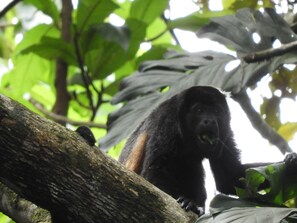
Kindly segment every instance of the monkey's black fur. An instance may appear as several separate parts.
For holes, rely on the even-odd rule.
[[[94,136],[91,130],[86,126],[81,126],[77,128],[76,131],[90,146],[94,146],[96,141]]]
[[[246,168],[263,164],[254,164],[242,165],[240,161],[240,154],[234,143],[233,137],[233,133],[230,127],[230,114],[225,95],[215,88],[206,86],[196,86],[188,89],[164,102],[160,105],[141,123],[128,140],[120,156],[119,161],[125,164],[128,168],[133,170],[158,187],[179,201],[184,209],[193,211],[200,215],[203,213],[206,197],[206,192],[204,184],[204,173],[202,162],[203,158],[208,158],[215,180],[217,190],[226,194],[235,194],[234,186],[240,186],[239,178],[243,177]]]

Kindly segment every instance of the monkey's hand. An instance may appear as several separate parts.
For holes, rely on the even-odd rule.
[[[183,196],[182,196],[178,198],[177,201],[180,205],[185,211],[191,211],[195,213],[199,216],[203,215],[204,213],[204,207],[202,207],[198,206],[195,202]]]
[[[291,153],[287,154],[284,160],[284,161],[286,165],[286,169],[287,173],[292,174],[296,174],[297,172],[297,154],[295,153]]]

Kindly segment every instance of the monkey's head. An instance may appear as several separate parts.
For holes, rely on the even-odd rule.
[[[226,100],[225,95],[216,88],[205,86],[196,86],[198,87],[193,87],[185,91],[180,94],[179,117],[181,135],[183,139],[191,151],[185,151],[194,155],[205,157],[216,157],[220,156],[223,147],[222,145],[227,137],[231,134],[229,132],[230,130],[230,114]]]

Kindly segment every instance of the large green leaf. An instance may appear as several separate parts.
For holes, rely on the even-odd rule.
[[[149,0],[151,1],[145,0],[134,0],[130,9],[130,17],[138,20],[143,22],[147,24],[149,24],[154,21],[157,17],[161,16],[162,12],[167,8],[168,4],[168,0]]]
[[[145,23],[136,19],[132,19],[130,18],[128,19],[127,19],[125,24],[129,27],[131,35],[131,37],[128,52],[128,57],[132,59],[137,52],[141,43],[142,43],[145,38],[147,26]]]
[[[177,28],[196,32],[198,29],[209,22],[211,18],[219,17],[228,15],[232,13],[232,11],[226,10],[222,11],[210,11],[202,12],[198,11],[191,14],[185,17],[179,18],[169,21],[168,25],[170,29]]]
[[[260,204],[249,202],[241,199],[237,199],[229,197],[222,195],[217,195],[212,201],[210,205],[210,213],[202,216],[195,223],[227,223],[231,222],[236,223],[245,223],[249,222],[256,223],[265,223],[263,222],[275,223],[296,222],[297,208],[273,207],[264,207]]]
[[[33,45],[39,44],[42,38],[46,36],[47,37],[57,38],[60,36],[60,32],[52,25],[42,24],[40,24],[29,30],[25,33],[24,37],[21,42],[17,45],[14,51],[14,56],[17,56],[20,52],[29,47]]]
[[[8,74],[10,86],[16,96],[21,96],[25,93],[30,91],[33,86],[40,81],[48,83],[52,83],[50,74],[53,72],[53,67],[51,62],[47,60],[40,57],[40,56],[30,53],[26,55],[19,55],[14,61],[15,66]]]
[[[279,162],[281,163],[271,164],[271,165],[254,168],[247,169],[245,177],[243,182],[245,183],[245,188],[241,189],[237,188],[237,193],[241,198],[245,198],[273,204],[279,205],[283,204],[289,200],[295,198],[297,195],[297,183],[296,174],[290,173],[286,170],[286,164],[283,162]],[[264,181],[269,182],[269,187],[259,191],[260,186]]]
[[[23,40],[16,46],[12,59],[14,66],[12,70],[9,73],[5,74],[5,84],[9,85],[12,90],[15,97],[21,96],[25,93],[29,91],[34,85],[40,81],[45,82],[51,84],[53,83],[53,77],[49,74],[53,73],[53,66],[52,62],[42,58],[39,56],[32,53],[24,54],[20,54],[23,50],[40,43],[41,39],[45,37],[52,37],[54,38],[59,36],[59,31],[52,25],[41,24],[33,28],[27,32],[24,36]]]
[[[240,10],[234,15],[217,18],[212,19],[211,23],[200,29],[197,33],[198,37],[211,39],[227,46],[232,46],[236,50],[239,55],[239,57],[248,53],[273,48],[273,44],[275,40],[279,40],[282,44],[287,43],[297,40],[297,36],[296,35],[282,17],[277,14],[273,9],[268,8],[263,12],[259,11],[255,11],[252,9],[244,9]],[[255,41],[253,37],[254,35],[258,35],[260,37],[260,41]]]
[[[72,44],[66,42],[58,38],[47,37],[43,37],[39,43],[31,46],[21,51],[22,54],[33,53],[34,53],[42,57],[50,60],[55,59],[62,59],[67,63],[73,65],[77,65],[77,62],[75,52]]]
[[[85,57],[85,62],[88,68],[91,72],[93,78],[98,79],[102,79],[111,73],[122,65],[126,59],[125,54],[127,50],[130,40],[130,33],[127,27],[116,27],[109,24],[99,24],[91,26],[81,39],[81,43],[83,54]]]
[[[248,64],[240,61],[240,56],[244,53],[252,52],[273,47],[272,46],[271,38],[274,37],[284,43],[296,40],[297,36],[293,32],[280,16],[273,11],[269,9],[263,12],[247,9],[239,11],[235,16],[228,16],[217,19],[213,22],[202,29],[198,34],[220,41],[224,44],[233,46],[236,49],[239,56],[235,57],[227,54],[209,51],[194,53],[170,53],[166,60],[150,61],[143,64],[138,72],[123,81],[121,90],[112,100],[113,103],[127,102],[124,107],[110,116],[108,134],[101,141],[101,147],[106,148],[117,143],[129,135],[150,111],[160,103],[183,90],[196,85],[209,85],[214,86],[226,91],[237,93],[245,87],[253,85],[268,73],[271,73],[283,64],[290,63],[297,63],[297,52],[288,53],[275,57],[268,61]],[[253,36],[253,32],[257,32],[261,39],[260,43],[254,43]],[[153,102],[145,98],[154,93],[155,97]],[[164,87],[169,87],[169,90],[155,95],[155,92],[160,92]],[[137,112],[136,107],[142,108]]]
[[[88,30],[83,34],[81,40],[80,39],[80,44],[82,51],[83,54],[95,48],[101,48],[102,41],[109,42],[113,42],[118,44],[123,50],[127,50],[129,46],[130,42],[130,29],[126,26],[117,27],[112,25],[108,23],[100,23],[102,24],[97,24],[90,26]]]
[[[119,6],[116,4],[111,0],[80,0],[79,3],[77,11],[77,24],[78,32],[80,33],[91,25],[98,24],[104,21],[105,18],[109,15]]]

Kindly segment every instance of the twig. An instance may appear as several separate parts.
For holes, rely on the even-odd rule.
[[[177,44],[178,45],[180,46],[181,45],[175,33],[174,34],[174,30],[170,28],[169,31],[172,36]],[[164,16],[166,15],[162,14],[161,17],[164,21],[167,25],[168,23],[168,19]]]
[[[240,105],[247,115],[251,123],[256,130],[261,134],[263,138],[267,139],[269,142],[278,147],[280,151],[284,154],[287,152],[292,152],[292,150],[289,146],[287,142],[273,129],[267,124],[255,110],[252,105],[246,91],[243,90],[243,91],[233,96],[232,98],[236,100]]]
[[[43,105],[32,98],[29,101],[33,104],[35,108],[48,117],[53,120],[57,122],[61,122],[70,124],[76,126],[85,126],[98,128],[105,129],[107,128],[105,124],[101,124],[92,122],[88,122],[76,121],[70,119],[64,116],[60,115],[54,113],[49,111],[43,107]]]
[[[18,3],[22,1],[23,0],[14,0],[8,4],[0,13],[0,18],[1,18],[12,8]]]
[[[289,52],[297,49],[297,41],[294,41],[287,44],[283,44],[283,45],[277,48],[272,48],[261,51],[250,53],[243,57],[243,60],[248,63],[260,62],[264,60],[267,60],[273,57],[282,55]]]
[[[84,83],[86,90],[90,105],[92,112],[93,113],[94,113],[95,107],[93,103],[92,97],[92,93],[89,88],[89,82],[93,83],[92,82],[86,73],[84,66],[84,62],[80,51],[78,42],[79,34],[77,31],[78,30],[75,30],[74,41],[75,52],[77,57],[78,62],[81,73],[82,79]]]
[[[153,37],[149,39],[145,40],[145,42],[151,42],[159,38],[165,34],[168,30],[166,28],[165,30]]]
[[[0,24],[0,29],[4,29],[4,28],[16,26],[17,25],[12,23],[9,23],[5,24]]]

